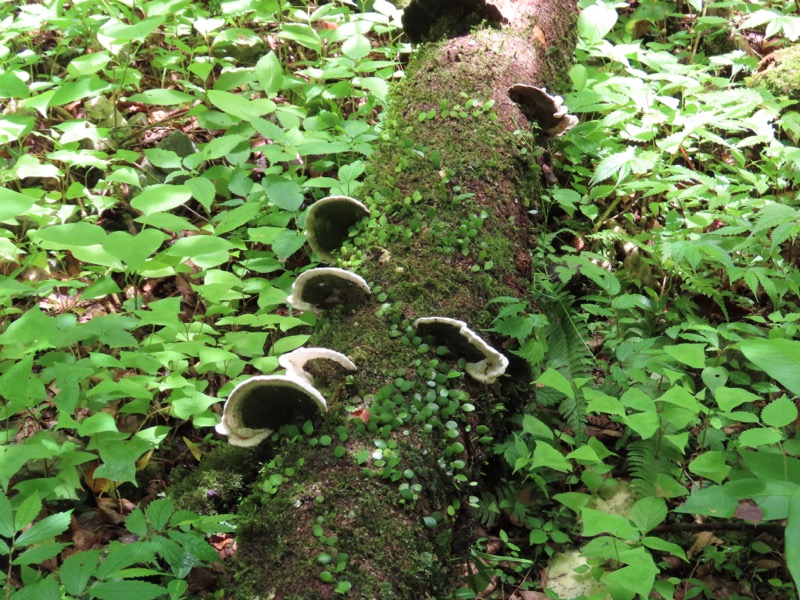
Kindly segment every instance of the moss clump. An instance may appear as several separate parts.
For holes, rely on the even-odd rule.
[[[195,512],[199,514],[212,514],[233,512],[247,493],[249,484],[256,478],[260,464],[256,451],[224,444],[205,456],[199,466],[189,471],[182,469],[176,471],[168,489],[178,508]]]
[[[363,474],[359,468],[332,459],[322,462],[318,454],[306,452],[306,467],[284,484],[280,493],[262,500],[252,497],[242,511],[235,578],[226,587],[229,598],[274,598],[304,600],[335,597],[334,588],[342,582],[349,582],[352,587],[349,598],[379,598],[386,600],[414,598],[420,586],[437,597],[445,598],[454,578],[446,566],[439,561],[432,537],[411,521],[416,518],[396,503],[394,494],[386,494],[386,483]],[[322,571],[330,573],[334,580],[325,582]],[[293,569],[284,571],[277,566],[291,563]],[[320,555],[332,558],[330,564],[321,562]]]
[[[752,87],[764,87],[776,95],[782,95],[800,101],[800,46],[793,46],[775,52],[766,57],[762,62],[757,73],[750,78],[748,83]]]

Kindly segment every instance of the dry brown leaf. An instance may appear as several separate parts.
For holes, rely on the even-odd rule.
[[[694,542],[691,547],[687,552],[687,556],[689,559],[705,547],[712,545],[720,545],[724,543],[721,539],[715,536],[713,532],[707,531],[698,533],[694,537]]]

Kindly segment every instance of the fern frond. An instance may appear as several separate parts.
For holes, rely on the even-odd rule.
[[[677,480],[680,475],[680,465],[683,459],[681,451],[673,445],[663,440],[658,435],[649,439],[633,442],[627,445],[628,454],[627,459],[629,473],[632,478],[632,484],[635,490],[642,496],[655,494],[657,481],[660,475],[672,478]]]

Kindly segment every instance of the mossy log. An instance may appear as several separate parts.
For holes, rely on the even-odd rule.
[[[443,42],[426,44],[415,53],[384,120],[380,144],[369,169],[370,178],[356,195],[371,211],[339,253],[339,265],[363,276],[372,286],[372,300],[358,308],[345,307],[325,312],[309,344],[347,354],[359,368],[355,374],[315,372],[317,385],[328,400],[328,413],[304,432],[284,431],[256,451],[264,462],[258,490],[242,503],[237,554],[225,592],[238,598],[313,599],[340,597],[396,599],[452,597],[462,580],[475,529],[468,507],[491,457],[491,439],[528,392],[529,382],[523,368],[514,366],[492,386],[465,377],[464,364],[444,340],[423,338],[412,327],[415,318],[441,316],[463,320],[476,332],[486,332],[491,322],[492,299],[499,296],[526,296],[531,274],[529,211],[539,205],[540,173],[529,145],[534,138],[514,132],[536,130],[508,94],[509,87],[516,83],[562,88],[575,40],[576,3],[562,0],[494,1],[503,20]],[[424,12],[436,34],[453,25],[447,16]],[[482,334],[501,351],[504,339]]]

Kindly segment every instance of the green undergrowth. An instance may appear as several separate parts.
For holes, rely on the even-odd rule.
[[[797,419],[798,371],[796,225],[796,118],[793,101],[777,94],[795,95],[790,63],[749,79],[759,64],[746,50],[752,31],[766,32],[776,46],[796,41],[798,20],[793,3],[641,2],[633,5],[581,2],[580,38],[566,103],[582,122],[550,148],[557,179],[535,210],[541,233],[535,250],[532,297],[498,297],[494,331],[517,341],[514,351],[532,367],[533,395],[526,409],[511,418],[518,428],[493,448],[508,466],[495,488],[482,496],[478,516],[500,538],[500,552],[490,536],[473,551],[479,576],[459,597],[470,598],[494,575],[511,587],[539,588],[528,577],[547,562],[545,585],[553,598],[718,597],[720,581],[729,586],[725,598],[796,597],[800,571],[796,542],[800,530]],[[698,544],[689,532],[713,534],[715,542]]]
[[[190,596],[188,574],[219,560],[211,541],[266,537],[268,544],[240,548],[238,569],[206,594],[253,597],[277,586],[294,597],[413,597],[416,581],[438,582],[430,593],[468,598],[543,589],[551,598],[707,598],[796,597],[800,570],[800,460],[796,398],[800,393],[797,164],[800,126],[791,61],[757,73],[757,53],[797,41],[800,20],[794,2],[582,1],[578,45],[565,102],[581,123],[541,148],[540,133],[520,124],[516,136],[498,135],[497,99],[478,91],[503,33],[482,32],[474,60],[454,62],[447,73],[412,69],[393,92],[405,101],[382,113],[410,50],[398,31],[400,13],[388,2],[332,3],[159,0],[140,4],[89,1],[0,4],[0,544],[0,583],[6,598],[178,598]],[[348,351],[362,372],[319,379],[337,419],[286,426],[256,453],[221,447],[210,431],[232,386],[252,374],[276,372],[280,355],[310,342]],[[287,312],[285,301],[297,272],[317,264],[302,235],[306,207],[323,196],[342,194],[364,199],[374,213],[351,231],[339,261],[367,277],[379,304],[364,317],[345,309],[319,317]],[[412,325],[432,309],[488,332],[515,361],[501,393],[479,387],[465,376],[467,359]],[[130,507],[100,549],[81,545],[82,520],[109,502]],[[279,564],[289,541],[305,558],[308,575],[264,573],[263,564]],[[348,548],[404,574],[393,582],[371,578],[370,561],[352,561]],[[497,180],[507,180],[523,192],[511,202]],[[414,59],[422,65],[441,48],[433,43]],[[164,477],[168,497],[148,490]]]

